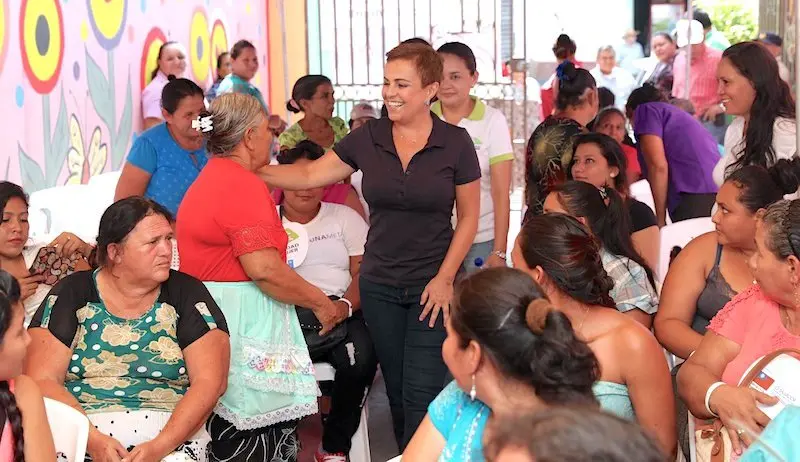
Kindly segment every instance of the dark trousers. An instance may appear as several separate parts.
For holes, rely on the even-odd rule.
[[[377,370],[377,359],[370,336],[361,312],[356,312],[347,322],[347,335],[343,341],[336,345],[329,351],[311,357],[313,362],[328,362],[335,368],[336,372],[331,394],[331,408],[325,420],[323,428],[322,448],[329,453],[349,453],[351,446],[351,439],[359,427],[361,411]]]
[[[361,278],[360,289],[362,308],[384,377],[392,415],[395,437],[401,452],[406,446],[426,414],[428,405],[440,393],[444,386],[447,369],[442,358],[441,349],[446,336],[441,313],[433,328],[428,327],[429,318],[419,322],[421,311],[420,298],[425,286],[400,288],[374,283]]]
[[[707,194],[696,194],[682,193],[680,196],[680,201],[674,211],[669,214],[673,222],[681,221],[694,218],[707,217],[711,217],[711,212],[716,200],[716,194],[711,193]]]

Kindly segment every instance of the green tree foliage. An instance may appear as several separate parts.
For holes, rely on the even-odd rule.
[[[758,34],[758,20],[756,12],[750,7],[746,5],[742,1],[728,0],[729,1],[699,2],[698,6],[708,13],[716,29],[722,32],[730,42],[732,44],[756,39]]]

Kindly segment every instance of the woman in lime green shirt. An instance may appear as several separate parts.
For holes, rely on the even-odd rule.
[[[294,113],[303,113],[303,118],[283,132],[279,138],[281,150],[293,148],[301,141],[310,140],[329,151],[334,145],[348,134],[348,125],[343,119],[333,116],[335,102],[334,97],[334,90],[330,79],[322,75],[306,75],[297,80],[292,91],[292,99],[287,102],[287,109]]]

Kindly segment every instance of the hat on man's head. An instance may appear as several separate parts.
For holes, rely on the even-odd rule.
[[[375,107],[364,101],[355,104],[353,108],[350,115],[350,120],[354,120],[367,117],[374,118],[380,118],[380,115],[378,111]]]
[[[677,45],[681,48],[690,44],[693,45],[704,43],[706,34],[701,23],[696,20],[689,21],[688,19],[682,19],[678,21],[676,28],[677,36]]]
[[[783,40],[780,35],[770,32],[765,33],[761,33],[759,37],[759,41],[766,44],[773,45],[779,47],[783,47]]]

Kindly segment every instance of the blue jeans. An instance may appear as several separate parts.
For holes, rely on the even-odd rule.
[[[428,405],[444,388],[447,369],[442,357],[441,350],[446,334],[441,313],[433,328],[428,327],[429,319],[418,321],[423,308],[419,303],[424,286],[401,288],[371,282],[361,277],[360,284],[361,306],[375,349],[385,382],[392,416],[394,433],[398,446],[402,452],[426,414]]]
[[[486,261],[494,248],[494,240],[480,243],[474,243],[471,247],[462,265],[465,271],[469,274],[474,272],[479,269],[475,264],[475,260],[478,258],[482,259],[484,266]]]

